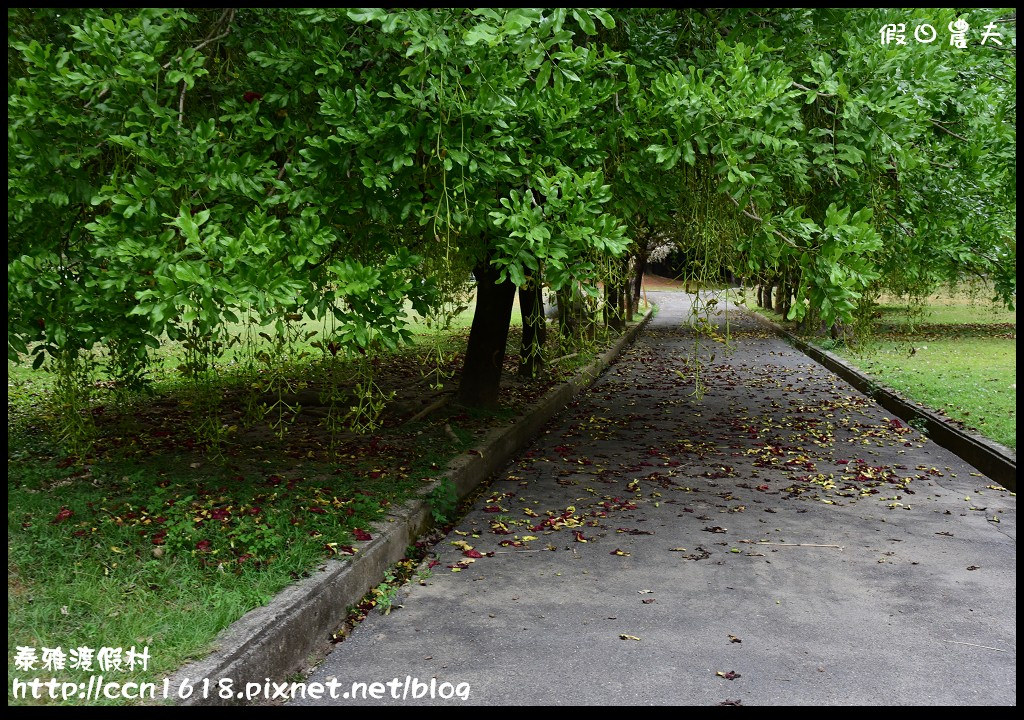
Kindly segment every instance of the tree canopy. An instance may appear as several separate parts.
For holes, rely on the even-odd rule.
[[[66,357],[102,344],[141,357],[165,335],[208,337],[250,315],[266,325],[298,316],[335,318],[332,342],[350,352],[394,347],[408,339],[408,308],[428,315],[474,270],[482,300],[494,288],[511,288],[476,306],[505,331],[484,340],[474,325],[467,366],[505,342],[513,289],[548,287],[566,297],[598,298],[598,286],[625,285],[657,238],[668,237],[698,258],[754,280],[782,272],[792,279],[791,318],[812,314],[828,324],[850,320],[881,290],[924,294],[940,283],[982,275],[1006,304],[1015,299],[1015,12],[1007,10],[555,10],[435,9],[399,11],[375,9],[9,10],[8,357]],[[498,387],[494,377],[461,395],[468,404],[492,402]],[[883,27],[904,23],[906,43],[884,42]],[[965,48],[950,43],[956,21],[970,24]],[[913,28],[926,23],[938,30],[934,42],[916,41]]]

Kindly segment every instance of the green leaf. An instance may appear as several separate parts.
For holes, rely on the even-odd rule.
[[[571,11],[573,16],[587,35],[596,35],[597,31],[593,20],[589,16],[586,11],[580,12],[575,9]]]
[[[538,91],[546,87],[550,78],[552,69],[550,61],[545,61],[538,71],[536,81],[536,87]]]

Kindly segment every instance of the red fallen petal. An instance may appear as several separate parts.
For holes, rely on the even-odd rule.
[[[353,530],[353,535],[357,541],[368,541],[372,539],[372,535],[365,531],[358,528]]]
[[[483,508],[483,512],[488,513],[498,513],[503,512],[501,508],[497,506],[487,506]]]
[[[263,95],[260,93],[252,91],[248,91],[243,94],[243,100],[247,103],[251,103],[255,101],[263,98]]]
[[[435,560],[431,560],[428,564],[428,569],[433,569],[431,568],[435,567],[440,564],[440,561]]]
[[[353,555],[357,552],[352,546],[342,545],[338,545],[336,549],[339,554]]]
[[[464,556],[477,559],[484,557],[482,553],[474,549],[464,550],[463,554]]]
[[[574,531],[575,540],[578,542],[585,543],[589,541],[582,535],[584,534],[580,531]]]
[[[51,522],[51,524],[58,524],[68,519],[74,515],[73,511],[67,508],[62,506],[60,510],[55,517]]]

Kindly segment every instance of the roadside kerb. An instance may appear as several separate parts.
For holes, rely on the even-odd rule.
[[[447,479],[452,482],[461,501],[524,448],[545,424],[593,382],[637,336],[653,315],[651,308],[639,322],[628,327],[611,348],[568,381],[550,390],[542,400],[514,425],[493,429],[477,448],[453,460],[444,476],[422,488],[420,497],[392,510],[373,532],[373,540],[357,544],[358,553],[348,561],[328,560],[316,572],[279,592],[267,605],[250,611],[219,634],[213,653],[176,671],[168,681],[172,696],[185,684],[193,688],[188,698],[175,697],[179,705],[227,705],[246,704],[239,696],[249,682],[279,681],[305,666],[310,657],[329,647],[329,634],[343,624],[349,608],[359,602],[368,591],[382,580],[387,568],[404,557],[407,548],[433,524],[427,495]],[[220,680],[230,680],[230,690],[221,691]]]
[[[887,410],[908,423],[913,421],[917,427],[923,422],[923,430],[929,439],[952,452],[981,472],[1012,491],[1016,491],[1016,456],[1013,450],[982,436],[960,429],[935,412],[901,396],[897,391],[881,385],[838,356],[797,337],[769,319],[755,312],[747,310],[747,312],[769,327],[811,358],[836,374],[861,392],[869,396]]]

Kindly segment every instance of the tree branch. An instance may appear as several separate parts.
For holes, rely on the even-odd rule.
[[[209,35],[198,45],[191,49],[197,52],[207,45],[222,39],[230,33],[231,29],[230,25],[237,11],[237,8],[227,8],[221,15],[215,23]],[[214,37],[212,35],[225,19],[227,16],[227,26],[223,33]],[[164,70],[167,70],[173,62],[173,58],[160,67]]]
[[[181,92],[179,98],[179,109],[178,120],[179,124],[183,124],[184,109],[184,105],[187,85],[185,80],[183,80]]]
[[[744,208],[741,207],[738,202],[730,195],[727,192],[726,195],[740,211],[743,215],[759,223],[763,223],[764,219],[759,216],[755,213],[750,212]],[[773,230],[773,233],[787,244],[796,249],[797,244],[790,238],[778,230]]]
[[[929,122],[936,127],[946,133],[964,142],[970,142],[969,139],[950,130],[943,125],[939,122],[933,119],[929,119]]]
[[[85,110],[92,106],[94,102],[97,102],[103,98],[109,91],[109,86],[104,86],[95,98],[91,99],[84,107]]]
[[[836,95],[832,93],[826,93],[819,90],[815,90],[804,85],[800,83],[793,81],[791,84],[792,86],[805,91],[810,92],[814,92],[823,97],[835,97]]]

